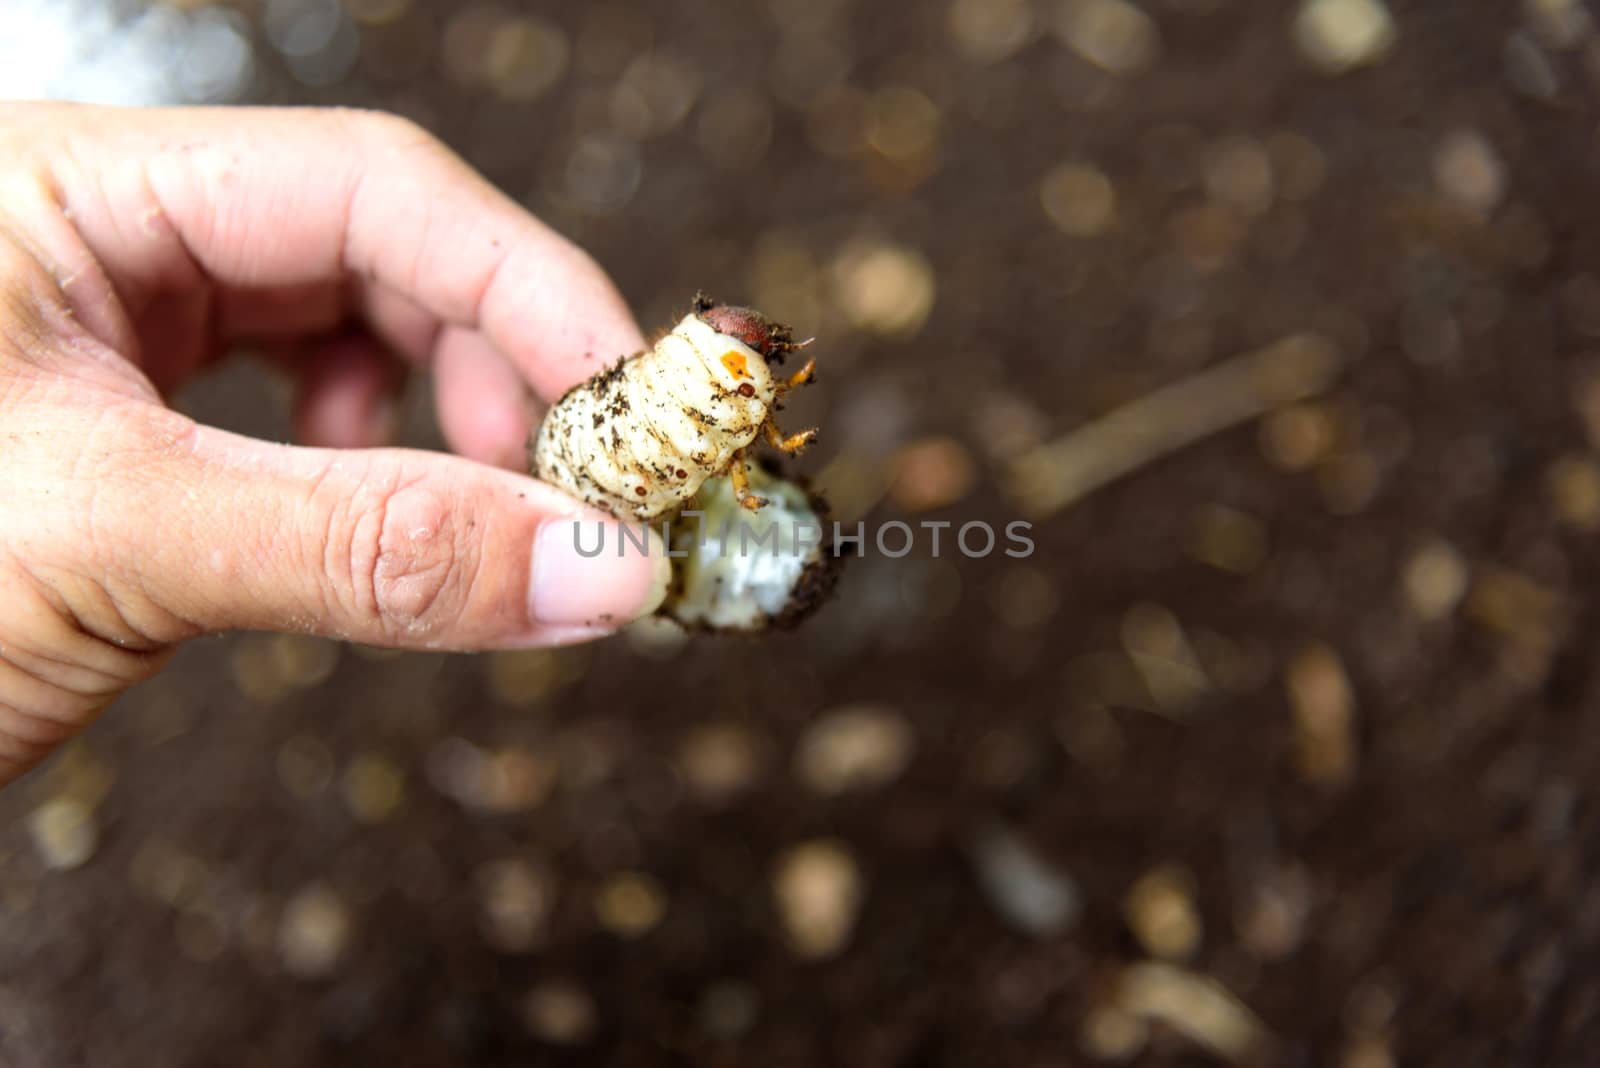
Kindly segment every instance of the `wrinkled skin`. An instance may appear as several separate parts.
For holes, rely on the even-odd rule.
[[[0,784],[16,777],[103,710],[122,690],[158,671],[178,643],[205,632],[236,628],[293,630],[393,646],[467,649],[545,644],[593,637],[660,603],[667,561],[637,556],[583,562],[571,549],[570,519],[590,514],[550,487],[500,467],[516,467],[529,429],[529,394],[552,400],[590,372],[591,354],[636,351],[643,342],[625,306],[595,263],[492,188],[424,131],[398,118],[343,110],[124,110],[0,103],[0,623]],[[249,343],[296,375],[298,447],[260,442],[200,424],[166,406],[165,394],[229,349]],[[394,429],[395,395],[408,367],[433,372],[442,431],[461,457],[379,447]]]

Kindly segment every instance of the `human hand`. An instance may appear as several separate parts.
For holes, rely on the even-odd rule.
[[[660,603],[669,562],[657,553],[583,559],[576,551],[570,521],[601,519],[541,482],[488,465],[520,466],[527,431],[526,388],[550,401],[605,361],[644,346],[624,303],[593,260],[502,196],[422,129],[395,117],[343,110],[129,110],[0,103],[0,641],[0,784],[16,778],[133,684],[155,673],[181,640],[224,629],[290,630],[395,647],[465,649],[553,644],[599,635]],[[161,394],[237,343],[267,345],[298,373],[297,432],[310,448],[266,443],[198,424],[164,405]],[[462,457],[384,448],[398,366],[389,354],[433,370],[442,432]]]

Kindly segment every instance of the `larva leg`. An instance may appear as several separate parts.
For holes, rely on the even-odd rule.
[[[809,360],[800,370],[777,384],[776,388],[780,392],[786,391],[808,383],[814,378],[815,358]]]
[[[819,430],[815,427],[785,437],[774,421],[768,419],[763,425],[763,432],[769,444],[785,453],[798,454],[817,437]]]
[[[729,471],[732,487],[740,506],[749,511],[757,510],[767,503],[766,499],[752,494],[743,449],[734,454]]]

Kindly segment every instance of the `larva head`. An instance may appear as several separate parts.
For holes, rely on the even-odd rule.
[[[781,363],[787,353],[803,346],[794,342],[790,327],[771,321],[759,312],[750,308],[721,304],[702,294],[695,298],[694,311],[701,320],[718,332],[734,338],[759,353],[770,363]]]

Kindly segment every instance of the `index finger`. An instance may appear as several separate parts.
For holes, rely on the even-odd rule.
[[[479,331],[548,400],[589,375],[596,363],[643,348],[639,331],[613,283],[590,257],[500,192],[430,134],[398,116],[351,110],[247,108],[129,110],[67,107],[45,109],[59,117],[59,136],[48,118],[38,122],[42,140],[62,149],[32,153],[43,162],[68,218],[97,260],[117,279],[156,290],[208,279],[232,288],[275,288],[365,279],[393,290],[449,324]]]

